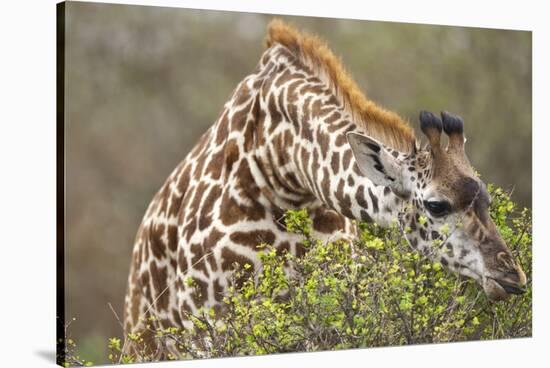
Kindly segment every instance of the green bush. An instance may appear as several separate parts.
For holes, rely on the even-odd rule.
[[[281,352],[314,351],[411,344],[526,337],[532,334],[531,284],[525,294],[497,303],[490,302],[476,282],[451,273],[441,266],[412,251],[396,226],[384,228],[371,224],[359,223],[360,234],[353,244],[339,241],[326,244],[311,237],[311,222],[305,210],[287,212],[285,219],[288,230],[302,235],[308,251],[302,258],[278,252],[269,244],[262,244],[261,259],[264,267],[252,277],[246,277],[251,268],[247,265],[236,271],[224,301],[224,314],[216,319],[213,310],[202,310],[198,316],[188,316],[196,328],[190,331],[173,328],[156,332],[158,338],[172,340],[183,356],[188,358],[267,354]],[[530,280],[532,234],[530,213],[527,209],[519,210],[502,189],[489,185],[489,191],[492,195],[491,214],[503,237]],[[111,362],[132,362],[136,360],[153,360],[146,356],[136,357],[120,356],[120,340],[110,340]]]
[[[94,363],[85,359],[80,357],[77,344],[74,339],[70,337],[69,329],[71,325],[77,318],[73,318],[62,326],[64,331],[64,337],[57,340],[56,349],[56,363],[65,367],[76,366],[92,366]],[[61,321],[58,317],[57,323],[61,323]]]

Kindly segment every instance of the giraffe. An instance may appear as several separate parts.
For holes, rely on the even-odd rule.
[[[411,126],[395,113],[380,107],[363,94],[325,43],[318,38],[301,32],[279,20],[269,24],[265,50],[255,70],[238,84],[217,121],[207,130],[187,156],[170,175],[150,203],[136,236],[125,302],[124,328],[126,333],[144,331],[144,320],[153,315],[155,328],[179,327],[190,328],[192,323],[185,317],[204,307],[223,313],[221,302],[235,265],[248,264],[252,272],[261,268],[258,244],[267,243],[298,256],[305,252],[299,235],[287,232],[281,221],[287,209],[306,208],[312,219],[314,237],[326,241],[353,238],[356,221],[374,222],[384,227],[398,221],[411,247],[439,262],[450,270],[476,280],[490,299],[501,300],[523,291],[527,278],[499,234],[488,213],[490,199],[484,184],[476,175],[465,153],[464,122],[459,116],[444,112],[439,117],[425,110],[419,114],[420,126],[428,141],[422,148]],[[144,335],[152,351],[161,351],[153,336]],[[448,136],[448,146],[443,148],[441,140],[443,132]]]

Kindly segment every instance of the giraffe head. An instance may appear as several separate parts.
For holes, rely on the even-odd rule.
[[[461,118],[445,112],[441,113],[441,119],[430,112],[420,112],[421,131],[427,136],[429,144],[423,149],[416,149],[411,153],[399,152],[370,137],[354,133],[348,133],[348,138],[360,172],[375,184],[388,187],[403,200],[403,209],[399,215],[399,223],[412,246],[456,273],[475,279],[482,287],[487,296],[493,300],[504,300],[511,294],[523,293],[526,277],[502,238],[489,214],[490,197],[483,182],[478,178],[465,153],[464,146],[463,122]],[[448,145],[444,148],[441,142],[442,130],[448,137]]]

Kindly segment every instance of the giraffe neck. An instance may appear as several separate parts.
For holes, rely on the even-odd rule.
[[[261,111],[257,126],[257,134],[265,137],[255,150],[255,161],[266,182],[264,186],[273,203],[284,209],[313,206],[322,204],[349,218],[364,221],[373,221],[384,226],[395,220],[403,201],[386,187],[376,186],[361,174],[346,138],[346,133],[352,131],[362,132],[357,124],[353,123],[349,114],[326,84],[307,67],[302,64],[283,46],[275,46],[265,52],[270,58],[263,57],[264,67],[272,70],[264,81],[260,99]]]

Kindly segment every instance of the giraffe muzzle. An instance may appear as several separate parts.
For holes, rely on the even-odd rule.
[[[512,281],[508,278],[504,278],[486,277],[483,284],[483,288],[488,298],[494,301],[499,301],[508,299],[512,295],[520,295],[526,293],[526,281],[525,276],[522,271],[518,278],[518,281]]]

